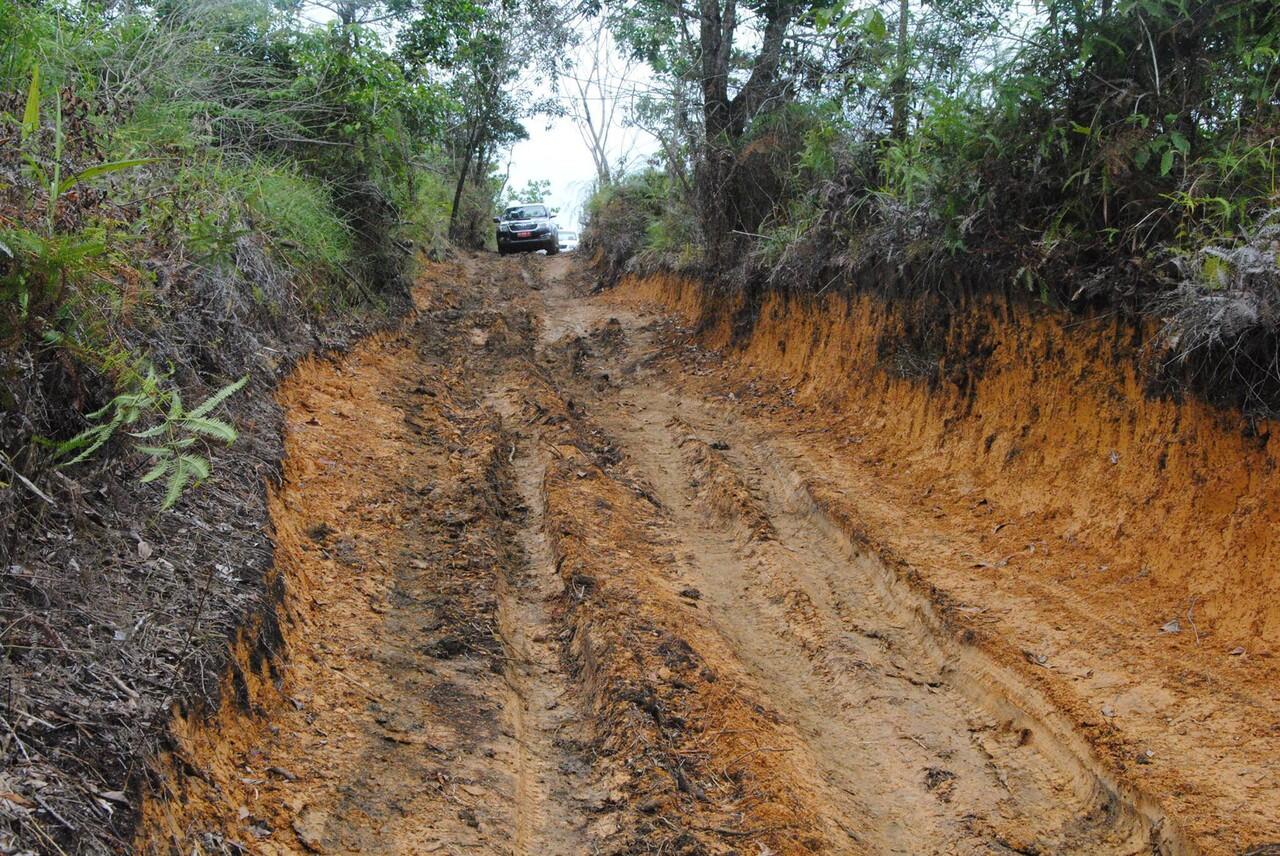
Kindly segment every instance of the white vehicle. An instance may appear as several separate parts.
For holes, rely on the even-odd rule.
[[[578,232],[570,230],[563,230],[559,232],[559,250],[564,251],[574,251],[578,249],[579,243],[579,236]]]

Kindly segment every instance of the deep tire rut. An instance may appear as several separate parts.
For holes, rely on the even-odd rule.
[[[668,508],[695,583],[709,596],[715,617],[774,705],[797,726],[834,797],[832,817],[852,818],[860,840],[882,853],[954,853],[1025,852],[1149,854],[1149,833],[1137,817],[1117,816],[1110,798],[1079,770],[1063,769],[1032,745],[1032,736],[993,698],[987,708],[953,686],[968,679],[940,651],[916,618],[889,598],[874,558],[853,550],[819,526],[810,503],[774,474],[736,457],[764,454],[759,444],[739,454],[737,431],[719,424],[706,437],[735,437],[724,452],[690,436],[684,422],[690,408],[648,389],[606,422],[638,461]]]
[[[505,708],[516,745],[515,755],[514,826],[510,851],[516,856],[586,852],[585,807],[590,789],[586,765],[578,754],[564,749],[582,724],[568,676],[564,674],[558,650],[559,631],[548,610],[561,588],[544,530],[545,508],[540,485],[546,461],[532,437],[518,437],[509,427],[507,460],[514,472],[513,484],[520,501],[518,541],[526,561],[499,580],[499,627],[507,654],[505,671],[509,692]],[[509,396],[490,396],[488,403],[510,427],[519,411]]]
[[[696,584],[709,594],[714,617],[769,699],[806,738],[807,749],[829,788],[831,819],[855,817],[856,838],[877,853],[1035,852],[1140,854],[1176,849],[1158,809],[1126,800],[1065,723],[1041,720],[1030,712],[1048,707],[1030,688],[995,672],[975,651],[963,651],[924,614],[929,608],[900,584],[896,572],[838,528],[807,494],[805,483],[770,451],[768,442],[731,421],[724,411],[666,389],[644,373],[636,356],[616,355],[579,370],[579,375],[629,378],[595,397],[603,424],[635,460],[672,516],[672,534]],[[653,352],[641,333],[630,354]],[[600,385],[578,385],[583,396]]]

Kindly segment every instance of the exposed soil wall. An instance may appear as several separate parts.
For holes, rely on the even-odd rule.
[[[989,299],[966,308],[952,327],[952,342],[982,355],[982,371],[935,378],[907,377],[880,343],[898,338],[905,321],[899,310],[871,297],[829,296],[817,299],[768,294],[745,326],[743,307],[709,292],[687,277],[656,276],[624,280],[618,292],[631,298],[656,301],[700,326],[705,345],[726,350],[740,378],[776,385],[786,400],[836,418],[860,454],[877,456],[889,467],[908,472],[918,484],[1000,499],[1006,519],[1032,520],[1070,544],[1086,545],[1110,558],[1102,569],[1083,568],[1074,584],[1084,589],[1120,575],[1136,580],[1126,591],[1130,610],[1155,609],[1183,615],[1190,609],[1197,634],[1227,648],[1262,654],[1280,645],[1280,541],[1274,537],[1280,518],[1279,440],[1273,423],[1253,424],[1195,401],[1151,398],[1138,371],[1142,336],[1126,323],[1106,316],[1083,321]]]
[[[221,679],[220,703],[215,710],[175,708],[170,725],[170,746],[154,763],[156,785],[144,802],[137,850],[148,853],[188,851],[196,842],[207,852],[230,852],[252,838],[255,829],[269,835],[279,824],[276,818],[244,815],[235,829],[223,821],[240,806],[256,806],[255,795],[287,788],[294,772],[245,764],[268,743],[286,706],[306,714],[292,693],[300,681],[285,682],[279,670],[287,656],[298,668],[327,668],[326,659],[296,650],[298,632],[325,617],[316,600],[327,602],[324,579],[316,579],[317,568],[342,575],[345,564],[316,562],[317,555],[328,555],[326,540],[343,514],[331,505],[332,493],[320,490],[304,501],[299,486],[326,473],[338,459],[361,460],[368,457],[366,449],[334,446],[334,434],[317,432],[312,425],[296,424],[286,427],[284,473],[281,483],[268,489],[268,505],[273,526],[274,560],[267,572],[265,588],[273,595],[239,630]],[[313,424],[352,418],[341,403],[352,394],[353,384],[366,383],[376,376],[399,377],[408,349],[389,347],[386,338],[377,335],[355,347],[347,359],[363,371],[344,378],[327,359],[305,358],[282,385],[276,397],[282,408],[315,413]],[[367,606],[362,598],[345,601],[342,611],[349,614]],[[383,583],[380,575],[365,575],[364,587]],[[373,423],[388,416],[374,411],[365,415]],[[340,683],[340,689],[358,695],[360,687]]]
[[[344,317],[295,312],[299,273],[268,262],[254,239],[237,243],[239,263],[262,274],[256,281],[207,275],[171,285],[164,307],[140,306],[122,335],[146,338],[145,349],[192,407],[224,383],[248,374],[252,381],[213,412],[240,432],[235,444],[201,443],[195,450],[212,461],[212,476],[161,513],[166,479],[140,482],[149,465],[123,427],[105,447],[75,466],[58,466],[41,438],[70,436],[87,425],[81,414],[111,399],[108,378],[44,346],[11,342],[0,358],[0,566],[0,683],[7,687],[0,743],[0,804],[0,850],[104,855],[125,849],[138,819],[140,792],[148,786],[147,757],[165,741],[171,708],[218,709],[229,644],[250,617],[263,614],[277,598],[268,578],[272,549],[268,535],[267,483],[279,479],[281,454],[281,412],[271,393],[279,379],[309,352],[345,349],[359,336],[392,323],[402,307],[353,309]],[[5,460],[27,475],[15,479]]]

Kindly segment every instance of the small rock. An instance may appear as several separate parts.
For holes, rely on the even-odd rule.
[[[327,814],[319,809],[312,807],[302,812],[292,823],[293,829],[299,840],[305,848],[314,853],[325,853],[324,832],[327,821]]]
[[[679,596],[692,600],[699,600],[702,596],[700,591],[696,588],[692,587],[686,587],[679,592]]]
[[[1228,654],[1232,656],[1241,656],[1246,654],[1246,649],[1240,646],[1238,646],[1228,651]]]
[[[479,821],[473,809],[469,808],[465,808],[458,812],[458,816],[467,826],[478,829],[479,827]]]
[[[638,809],[641,813],[650,814],[655,813],[662,805],[662,799],[658,797],[653,797],[639,804]]]
[[[1176,618],[1175,618],[1160,627],[1163,633],[1175,634],[1181,631],[1180,621]]]

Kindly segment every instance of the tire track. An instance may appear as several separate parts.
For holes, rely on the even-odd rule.
[[[593,397],[602,423],[632,458],[674,520],[670,533],[697,586],[707,594],[715,620],[775,709],[806,738],[807,749],[828,787],[827,818],[854,818],[855,833],[875,853],[959,853],[1026,852],[1136,854],[1182,851],[1150,807],[1129,803],[1106,779],[1077,738],[1031,712],[1050,715],[1033,690],[989,667],[975,651],[962,652],[922,614],[922,608],[896,581],[895,572],[825,519],[796,476],[779,463],[766,440],[697,399],[688,399],[628,365],[627,353],[611,359],[601,353],[579,375],[624,378]],[[630,355],[651,349],[637,325],[630,325]],[[578,392],[587,398],[596,387],[578,382]]]

